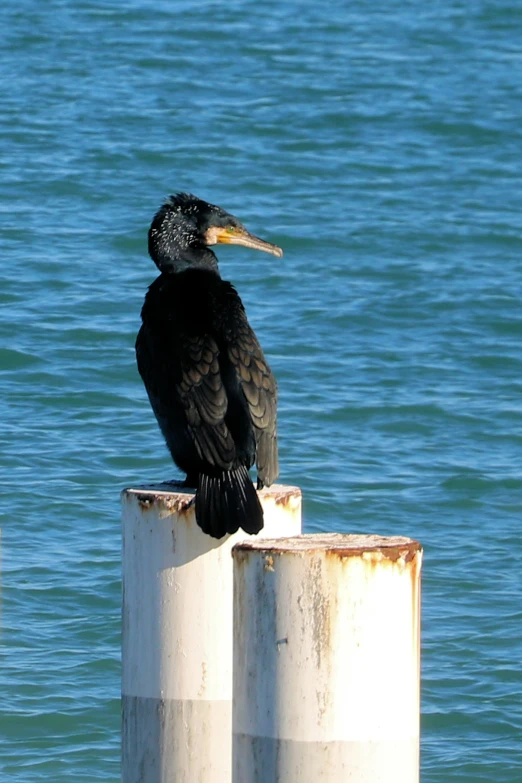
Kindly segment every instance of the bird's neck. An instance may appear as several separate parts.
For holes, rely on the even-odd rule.
[[[178,273],[186,271],[189,269],[202,269],[214,272],[219,275],[217,256],[206,246],[200,247],[187,247],[179,250],[174,254],[157,260],[156,263],[161,272],[168,273]]]

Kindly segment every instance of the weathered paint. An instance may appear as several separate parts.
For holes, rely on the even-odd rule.
[[[404,741],[311,742],[303,742],[235,734],[234,739],[234,782],[249,783],[254,780],[265,783],[329,783],[389,783],[408,783],[418,779],[418,740],[414,738]]]
[[[216,758],[221,758],[222,748],[230,745],[231,706],[230,700],[223,701],[158,699],[126,696],[122,696],[122,753],[124,761],[123,780],[127,783],[205,783],[213,781],[227,780],[221,768],[216,766]],[[175,729],[180,726],[188,727],[184,732]]]
[[[129,489],[123,492],[123,605],[122,650],[123,738],[123,783],[184,783],[227,783],[231,778],[232,620],[232,545],[247,538],[242,531],[218,541],[204,534],[195,523],[193,495],[169,484]],[[273,536],[298,534],[301,526],[301,495],[297,488],[277,486],[259,492],[265,515],[264,533]]]
[[[310,552],[317,549],[331,557],[343,559],[350,557],[360,557],[379,560],[384,559],[393,561],[402,560],[409,562],[422,548],[418,542],[410,538],[399,536],[387,537],[374,534],[356,534],[321,533],[317,534],[304,534],[297,537],[292,537],[285,540],[264,538],[262,542],[258,540],[245,541],[234,555],[239,558],[242,552],[262,549],[265,553],[273,549],[278,553],[290,551],[297,552]]]
[[[233,719],[234,744],[233,783],[291,783],[353,781],[357,783],[417,783],[419,774],[419,703],[420,661],[419,628],[421,547],[418,543],[401,537],[331,535],[302,536],[278,541],[246,542],[234,548],[234,696]]]

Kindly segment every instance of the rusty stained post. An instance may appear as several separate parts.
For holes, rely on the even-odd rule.
[[[341,783],[419,783],[420,587],[422,546],[409,538],[362,535],[317,534],[280,540],[245,542],[234,547],[234,644],[233,783]]]
[[[122,744],[122,783],[228,783],[231,779],[232,641],[232,596],[233,578],[232,545],[248,537],[241,531],[218,541],[203,533],[196,524],[192,494],[160,486],[125,490],[122,497],[123,509]],[[265,533],[272,537],[298,534],[301,528],[301,494],[298,488],[275,486],[260,492],[265,518]]]

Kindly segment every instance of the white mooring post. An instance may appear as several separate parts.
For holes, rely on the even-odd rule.
[[[159,486],[124,490],[122,496],[123,512],[122,733],[122,783],[229,783],[231,779],[232,734],[232,646],[233,572],[232,545],[249,537],[242,531],[218,541],[203,533],[196,524],[191,494]],[[301,531],[301,492],[295,487],[274,486],[260,493],[265,519],[263,534],[271,537],[295,535]]]
[[[234,547],[234,644],[233,783],[417,783],[419,779],[420,587],[421,545],[409,538],[362,535],[317,534],[281,540],[245,542]]]

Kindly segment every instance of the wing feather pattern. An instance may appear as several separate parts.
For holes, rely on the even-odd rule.
[[[225,421],[229,402],[227,391],[224,384],[220,364],[220,352],[215,339],[208,334],[195,336],[184,334],[180,346],[180,361],[181,379],[173,391],[178,396],[185,413],[189,432],[201,460],[208,461],[212,466],[227,470],[234,466],[236,456],[236,447],[231,433]]]
[[[241,300],[232,285],[214,275],[203,282],[198,272],[190,272],[173,281],[161,275],[149,290],[143,310],[143,324],[137,343],[138,365],[154,411],[175,461],[188,475],[208,470],[227,471],[245,467],[247,471],[256,459],[259,485],[271,484],[278,474],[276,420],[277,386],[258,341],[248,322]]]
[[[269,486],[277,477],[279,472],[277,448],[277,431],[276,422],[277,400],[277,384],[263,353],[255,334],[249,324],[242,306],[241,311],[236,313],[233,334],[228,335],[228,355],[237,373],[243,393],[247,401],[256,441],[256,460],[259,484]]]

